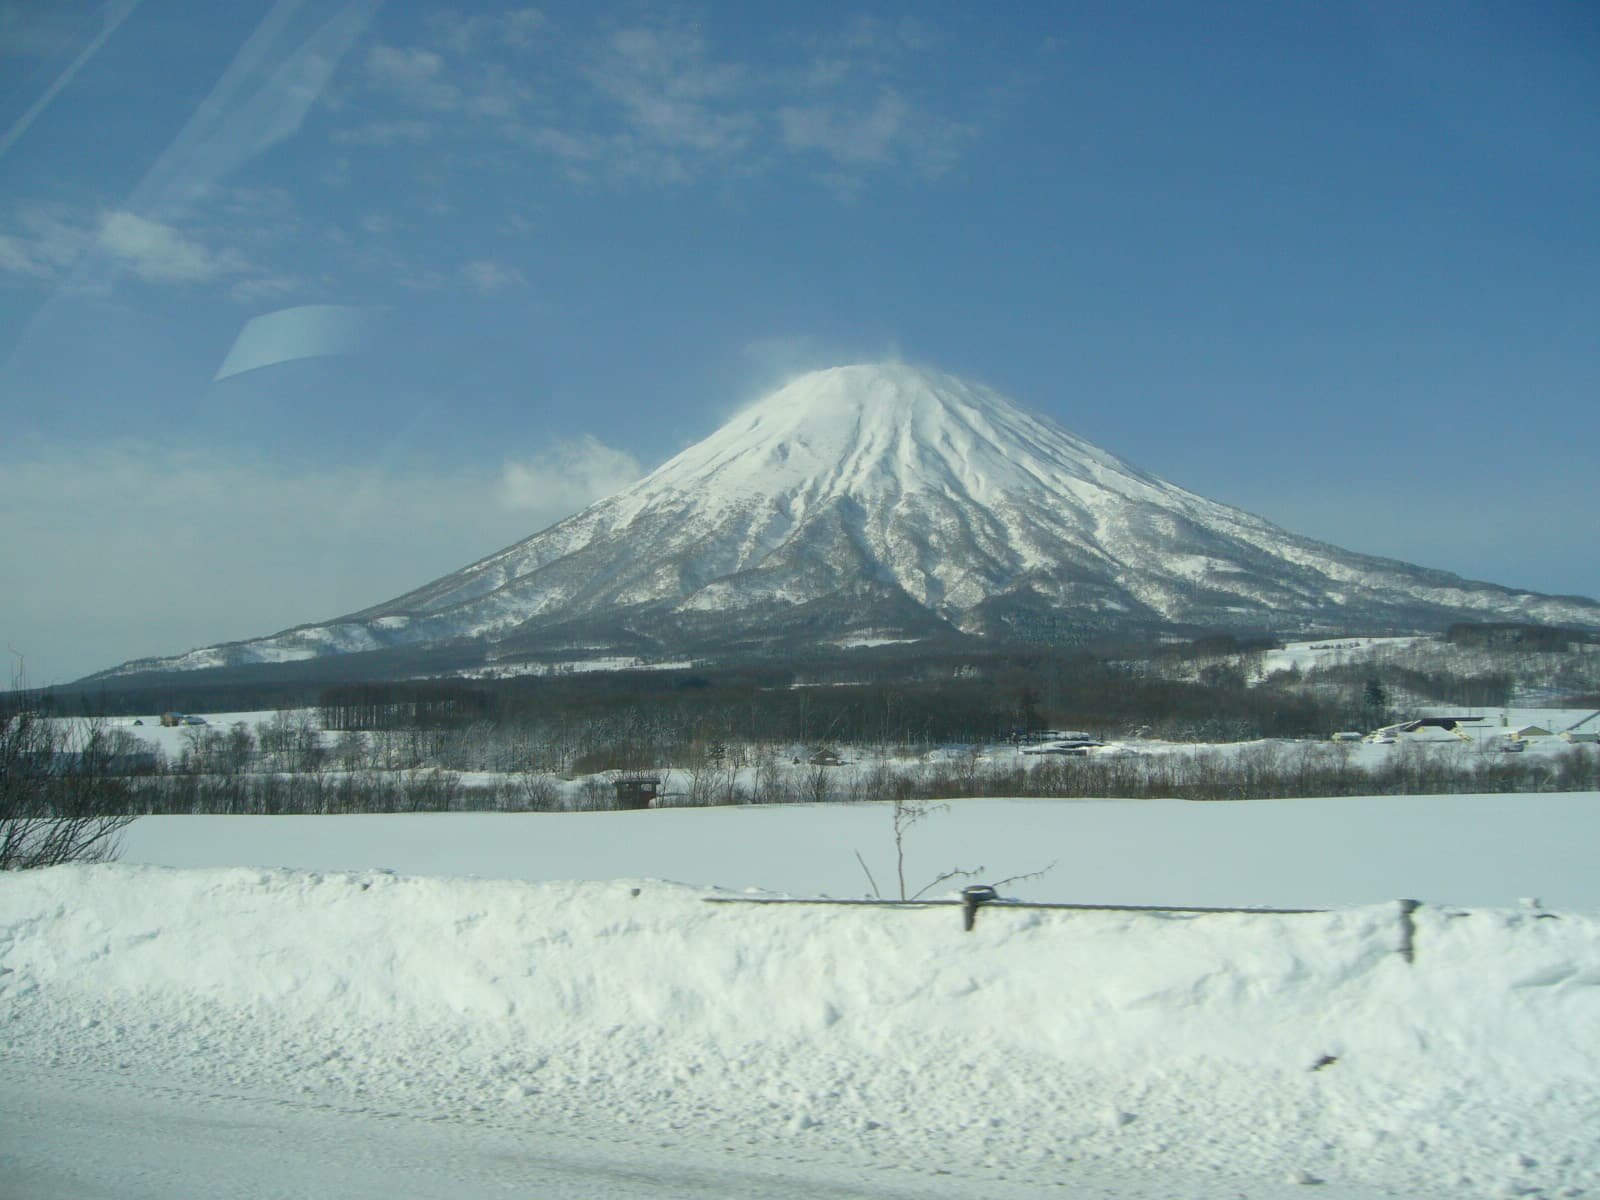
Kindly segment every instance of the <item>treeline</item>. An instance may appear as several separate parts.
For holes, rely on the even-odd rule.
[[[1471,647],[1513,649],[1566,653],[1575,645],[1592,644],[1598,639],[1594,632],[1526,623],[1455,623],[1446,630],[1444,641],[1452,645]]]
[[[537,729],[555,720],[643,738],[657,754],[713,730],[726,740],[920,744],[994,739],[1019,729],[1071,726],[1110,736],[1141,732],[1178,741],[1323,736],[1339,728],[1372,727],[1374,683],[1396,708],[1436,703],[1469,708],[1507,707],[1522,693],[1586,695],[1600,690],[1600,654],[1586,633],[1522,625],[1457,625],[1447,635],[1263,679],[1260,665],[1273,640],[1224,634],[1168,644],[1106,642],[1088,647],[981,652],[898,646],[783,661],[761,660],[681,670],[641,670],[484,679],[431,679],[307,685],[201,684],[180,679],[140,692],[39,692],[0,700],[57,715],[311,708],[326,729],[341,732],[462,729],[484,723]]]
[[[1377,680],[1392,697],[1410,704],[1454,705],[1469,709],[1503,708],[1522,703],[1576,707],[1600,688],[1600,650],[1586,634],[1559,630],[1553,639],[1529,631],[1540,627],[1494,627],[1464,626],[1455,629],[1473,631],[1450,638],[1420,640],[1407,645],[1381,647],[1345,661],[1333,661],[1294,675],[1308,688],[1349,687]],[[1506,640],[1526,634],[1527,641]]]
[[[1256,645],[1225,636],[1176,645],[1107,643],[1091,648],[1041,648],[1024,652],[930,651],[916,647],[887,647],[795,660],[759,660],[682,670],[636,670],[475,680],[449,679],[310,685],[211,683],[174,678],[158,686],[119,690],[106,685],[32,693],[28,705],[50,715],[119,715],[313,708],[327,729],[368,731],[410,728],[459,728],[482,720],[517,724],[563,711],[573,720],[621,720],[630,708],[648,710],[673,727],[719,722],[746,738],[935,741],[1001,737],[1014,728],[1065,723],[1107,732],[1129,725],[1185,736],[1282,736],[1325,731],[1339,702],[1291,700],[1282,695],[1247,695],[1242,674],[1202,682],[1172,677],[1167,665],[1195,657],[1245,653]]]
[[[488,687],[467,685],[450,680],[397,683],[372,683],[331,687],[319,692],[317,703],[323,728],[332,731],[360,731],[409,728],[454,728],[495,715],[498,707],[494,692]]]
[[[1415,665],[1403,660],[1380,659],[1375,661],[1334,664],[1314,668],[1302,675],[1302,682],[1311,687],[1341,686],[1366,688],[1375,682],[1392,699],[1406,698],[1416,703],[1457,706],[1464,709],[1503,708],[1512,705],[1519,683],[1518,676],[1509,670],[1494,669],[1462,670],[1460,664],[1451,665],[1437,662]],[[1372,719],[1368,727],[1382,722]]]
[[[792,763],[773,748],[741,747],[727,758],[702,757],[697,763],[668,772],[661,807],[1000,797],[1173,799],[1212,801],[1313,797],[1586,791],[1600,789],[1600,752],[1581,746],[1538,757],[1507,756],[1461,748],[1408,747],[1367,765],[1342,746],[1308,743],[1263,743],[1230,751],[1213,749],[1145,756],[1049,759],[1023,763],[987,763],[975,755],[946,757],[912,764],[875,760],[859,766]],[[616,771],[566,782],[533,770],[476,778],[446,768],[432,767],[389,772],[328,770],[226,775],[176,774],[132,780],[112,801],[116,813],[309,815],[346,813],[591,811],[617,808]]]
[[[187,735],[185,773],[216,773],[221,761],[240,771],[260,751],[282,770],[298,770],[319,754],[345,769],[409,769],[435,764],[461,770],[516,770],[531,765],[563,774],[683,764],[707,745],[824,744],[910,747],[989,742],[1041,728],[1075,728],[1107,737],[1145,736],[1175,741],[1224,742],[1271,738],[1325,738],[1336,729],[1372,729],[1427,703],[1475,710],[1512,705],[1520,694],[1591,696],[1600,688],[1600,651],[1559,634],[1562,650],[1529,649],[1527,627],[1510,627],[1524,642],[1502,646],[1511,633],[1474,625],[1453,631],[1456,640],[1431,639],[1263,678],[1263,655],[1272,642],[1225,635],[1166,645],[1123,645],[1010,653],[932,652],[896,647],[788,663],[754,662],[731,666],[474,680],[448,679],[338,684],[293,697],[317,719],[263,730],[258,747],[240,730]],[[264,697],[229,693],[188,711],[249,710]],[[71,712],[72,702],[36,692],[24,700],[41,711]],[[94,703],[147,714],[158,709],[102,694]],[[336,734],[333,746],[314,733],[317,726]],[[287,708],[286,694],[274,692],[275,706]]]
[[[325,689],[316,700],[322,723],[331,730],[461,729],[487,720],[497,725],[541,726],[557,715],[564,723],[607,728],[612,741],[644,739],[657,752],[713,729],[720,737],[752,742],[819,741],[908,745],[993,740],[1019,730],[1066,726],[1112,735],[1140,730],[1180,740],[1230,740],[1321,735],[1349,723],[1361,709],[1359,688],[1315,693],[1290,686],[1250,686],[1242,670],[1216,668],[1196,679],[1176,678],[1161,667],[1183,653],[1167,647],[1147,660],[1055,652],[1024,656],[941,656],[887,666],[866,660],[820,665],[804,671],[774,666],[688,671],[635,671],[553,678],[377,684]],[[1250,647],[1224,647],[1211,640],[1193,653],[1245,652]]]

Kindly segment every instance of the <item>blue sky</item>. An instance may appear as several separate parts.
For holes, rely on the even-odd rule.
[[[659,463],[796,369],[893,355],[975,377],[1171,481],[1331,542],[1534,590],[1600,595],[1594,463],[1600,430],[1600,9],[1581,3],[955,5],[475,5],[117,0],[108,4],[0,3],[0,496],[5,503],[0,629],[36,684],[62,681],[118,662],[326,618],[388,597],[527,535]]]

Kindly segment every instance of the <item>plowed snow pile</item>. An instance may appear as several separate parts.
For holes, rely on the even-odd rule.
[[[411,1111],[487,1112],[515,1121],[654,1130],[884,1164],[984,1164],[1015,1181],[1062,1182],[1076,1169],[1161,1170],[1378,1185],[1405,1194],[1578,1196],[1600,1192],[1600,918],[1588,914],[1424,907],[1415,914],[1415,961],[1402,957],[1403,920],[1396,904],[1292,916],[988,910],[963,934],[958,910],[705,903],[708,892],[658,882],[534,883],[281,871],[91,866],[0,877],[0,1003],[5,1059],[19,1065],[158,1072],[271,1093],[352,1097]]]

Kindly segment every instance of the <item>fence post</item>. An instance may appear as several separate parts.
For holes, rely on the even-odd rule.
[[[962,889],[962,897],[964,928],[965,932],[971,932],[974,928],[976,912],[980,905],[997,899],[997,893],[994,887],[987,885],[972,885]]]
[[[1401,934],[1398,952],[1407,963],[1413,963],[1415,956],[1415,912],[1421,905],[1420,901],[1413,899],[1400,899],[1398,903],[1400,911]]]

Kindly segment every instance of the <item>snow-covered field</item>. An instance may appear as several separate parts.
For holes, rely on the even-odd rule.
[[[1600,795],[1575,794],[1233,803],[960,801],[915,826],[906,847],[913,888],[947,867],[985,865],[990,878],[1058,862],[1046,877],[1003,890],[1042,900],[1337,908],[1297,917],[989,909],[967,935],[956,909],[708,904],[713,887],[862,896],[858,849],[886,890],[894,873],[889,807],[875,804],[577,814],[142,818],[128,832],[125,862],[0,877],[0,1170],[30,1197],[218,1195],[473,1196],[961,1196],[1272,1197],[1576,1196],[1599,1193],[1600,889],[1588,860],[1600,832]],[[1400,896],[1418,896],[1413,963],[1403,959]]]
[[[1279,649],[1266,651],[1261,655],[1260,668],[1263,676],[1291,669],[1303,670],[1346,662],[1364,660],[1385,649],[1396,649],[1412,645],[1422,639],[1414,636],[1400,637],[1345,637],[1286,643]]]
[[[983,867],[990,881],[1055,865],[1046,876],[1009,885],[1006,893],[1031,900],[1119,904],[1321,906],[1363,904],[1406,896],[1436,903],[1510,906],[1535,895],[1554,907],[1600,910],[1600,871],[1593,870],[1593,848],[1600,843],[1600,796],[1593,792],[1518,795],[1339,798],[1213,803],[1170,801],[959,800],[918,824],[906,838],[906,877],[913,893],[945,869]],[[885,894],[893,893],[896,868],[889,804],[829,804],[586,813],[399,814],[376,816],[161,816],[140,818],[125,834],[123,862],[180,867],[259,866],[331,871],[386,869],[409,875],[439,875],[544,881],[656,878],[703,887],[750,888],[801,896],[862,897],[871,893],[858,851]]]

